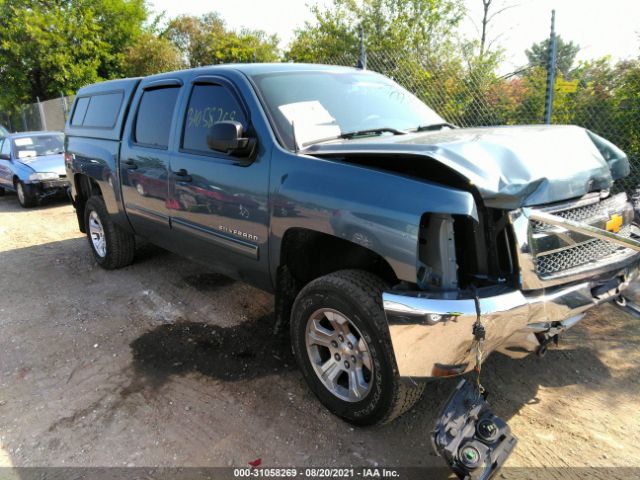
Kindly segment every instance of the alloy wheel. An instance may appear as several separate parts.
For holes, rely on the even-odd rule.
[[[368,344],[353,322],[343,314],[333,309],[324,308],[316,311],[311,315],[307,323],[306,334],[306,347],[310,362],[316,374],[325,387],[334,395],[344,401],[355,402],[363,400],[371,390],[373,383],[373,365]]]
[[[99,256],[104,258],[107,252],[106,241],[103,226],[98,215],[96,211],[91,211],[89,218],[89,232],[92,244],[96,252]]]

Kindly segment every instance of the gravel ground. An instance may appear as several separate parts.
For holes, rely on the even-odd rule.
[[[77,230],[72,206],[58,200],[28,211],[20,208],[14,195],[0,199],[0,466],[242,466],[259,457],[265,466],[402,466],[443,465],[433,452],[428,436],[437,411],[457,381],[449,380],[431,384],[416,408],[388,426],[356,429],[327,413],[306,387],[290,355],[287,339],[273,336],[273,300],[271,296],[151,246],[140,247],[135,265],[113,272],[102,271],[92,259],[85,239]],[[640,467],[637,447],[640,443],[640,321],[608,304],[592,311],[584,321],[567,334],[543,359],[532,357],[517,361],[494,354],[482,370],[494,411],[509,422],[520,443],[507,464],[513,467],[594,467],[617,466]]]

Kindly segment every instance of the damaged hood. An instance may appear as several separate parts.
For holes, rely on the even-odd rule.
[[[313,145],[301,153],[322,156],[377,155],[415,155],[417,161],[437,161],[466,178],[477,190],[488,207],[508,209],[556,202],[581,196],[591,191],[610,188],[614,180],[626,176],[629,172],[628,159],[622,151],[606,140],[583,128],[572,126],[556,126],[540,125],[450,129],[433,132],[423,132],[404,135],[371,137]]]

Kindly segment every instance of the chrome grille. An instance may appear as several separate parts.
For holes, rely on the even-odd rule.
[[[570,220],[580,222],[591,220],[606,216],[619,205],[619,200],[614,196],[587,205],[574,208],[569,207],[564,209],[554,210],[549,211],[555,215]],[[544,232],[553,229],[553,226],[536,221],[532,221],[531,226],[534,233]]]
[[[535,290],[584,279],[598,273],[602,273],[626,264],[639,256],[637,252],[602,240],[598,240],[588,235],[530,220],[524,209],[509,213],[516,243],[516,254],[520,269],[523,290]],[[640,228],[633,224],[634,213],[633,207],[624,193],[609,196],[606,191],[589,194],[581,198],[534,208],[537,210],[603,229],[615,214],[622,216],[623,221],[622,230],[617,233],[636,239],[640,238]]]
[[[542,278],[553,276],[555,274],[579,267],[585,267],[591,263],[596,263],[619,252],[624,253],[627,249],[614,244],[597,239],[591,239],[573,246],[569,247],[550,253],[537,256],[534,261],[538,275]],[[620,236],[630,237],[632,230],[630,225],[627,225],[618,232]]]

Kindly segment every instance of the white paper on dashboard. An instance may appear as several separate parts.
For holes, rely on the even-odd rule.
[[[340,128],[335,119],[318,101],[305,101],[280,106],[279,109],[289,122],[294,124],[296,142],[299,147],[304,147],[309,143],[314,141],[339,137],[341,133]]]
[[[29,137],[26,137],[22,138],[16,138],[14,141],[15,145],[18,146],[26,146],[31,145],[33,144],[33,140]]]
[[[37,154],[38,153],[34,150],[24,150],[18,152],[18,157],[20,158],[24,158],[35,157]]]

